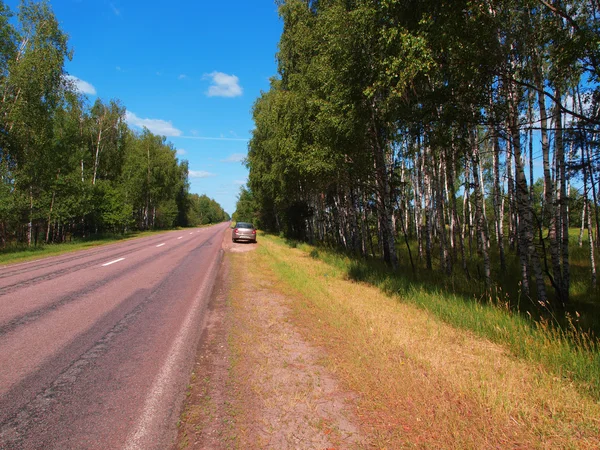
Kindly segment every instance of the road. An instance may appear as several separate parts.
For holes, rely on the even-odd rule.
[[[0,449],[167,449],[175,438],[178,415],[194,359],[193,355],[202,330],[206,307],[222,255],[221,244],[227,223],[211,227],[166,233],[31,262],[0,267]]]

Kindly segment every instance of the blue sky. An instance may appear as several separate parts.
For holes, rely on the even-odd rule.
[[[233,0],[228,2],[175,0],[171,2],[148,0],[55,0],[50,3],[63,31],[69,35],[70,46],[74,51],[74,59],[66,64],[66,71],[80,81],[80,89],[86,92],[92,103],[97,96],[107,101],[114,98],[121,100],[127,110],[128,123],[135,129],[145,125],[154,133],[164,135],[177,147],[181,159],[189,160],[191,192],[205,194],[219,202],[228,213],[233,213],[240,186],[247,180],[247,170],[240,162],[247,153],[247,142],[252,129],[251,106],[262,90],[269,90],[269,77],[276,74],[275,54],[282,27],[274,0]],[[18,1],[8,1],[9,6],[15,11]]]

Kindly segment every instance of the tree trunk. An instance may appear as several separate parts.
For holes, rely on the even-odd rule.
[[[463,271],[468,275],[468,271],[466,263],[466,259],[464,241],[464,234],[461,230],[461,224],[458,215],[457,209],[456,194],[454,188],[454,182],[455,184],[454,176],[456,168],[454,155],[456,154],[452,151],[451,160],[451,164],[447,171],[450,200],[452,221],[455,225],[453,226],[454,232],[458,236],[459,246]]]
[[[347,248],[346,237],[344,227],[345,229],[345,225],[343,222],[343,218],[341,215],[340,207],[339,194],[336,193],[333,197],[334,206],[333,210],[334,222],[334,228],[336,231],[336,240],[337,245],[342,247]]]
[[[529,132],[528,140],[529,148],[529,166],[530,200],[533,205],[534,203],[534,178],[533,145],[533,109],[534,97],[535,95],[533,91],[530,91],[528,98],[528,110]]]
[[[507,147],[506,158],[507,186],[508,204],[508,232],[509,246],[510,250],[514,250],[517,242],[517,235],[516,233],[517,223],[516,216],[517,218],[515,196],[515,182],[512,171],[513,159],[513,149],[510,138],[506,143]]]
[[[583,246],[583,238],[584,232],[586,228],[586,214],[587,208],[584,203],[584,207],[582,208],[581,223],[578,240],[578,246],[581,247]],[[584,192],[586,197],[585,197],[587,200],[587,188],[585,185],[586,183],[584,182]],[[585,199],[584,202],[585,204]]]
[[[29,189],[29,197],[30,203],[29,216],[29,220],[27,228],[27,237],[28,245],[30,248],[32,243],[33,213],[33,200],[32,187],[30,184]]]
[[[362,246],[361,240],[361,236],[358,224],[357,212],[356,207],[356,198],[355,191],[351,186],[349,190],[349,195],[346,196],[347,201],[348,215],[350,219],[351,234],[352,252],[355,254],[360,254]]]
[[[49,243],[50,236],[51,222],[52,213],[55,200],[56,189],[53,189],[52,197],[48,217],[48,221],[46,234],[45,243]],[[59,168],[56,177],[57,181],[59,178],[60,172]]]
[[[395,246],[395,232],[392,221],[392,206],[390,203],[390,185],[388,171],[386,164],[386,145],[380,137],[380,131],[376,125],[374,109],[372,112],[372,143],[371,143],[375,166],[377,206],[379,219],[380,231],[382,242],[383,258],[385,262],[394,269],[397,269],[398,261]]]
[[[102,128],[101,127],[102,123],[100,122],[99,126],[99,130],[96,145],[96,147],[94,163],[93,178],[92,184],[95,185],[97,175],[97,171],[99,163],[99,158],[101,147],[102,132]]]
[[[567,188],[566,165],[564,147],[563,134],[562,115],[559,105],[556,105],[555,112],[556,128],[554,141],[555,147],[555,156],[557,164],[557,175],[559,182],[559,200],[557,214],[558,214],[557,221],[560,225],[561,229],[560,243],[561,251],[562,275],[561,282],[559,286],[561,290],[560,298],[563,306],[569,302],[570,279],[569,260],[569,235],[568,204]],[[556,99],[561,99],[561,92],[556,88],[555,95]]]
[[[494,134],[492,142],[493,160],[494,184],[493,201],[494,205],[496,237],[500,260],[500,268],[502,273],[505,273],[506,269],[506,261],[504,249],[503,218],[504,213],[502,206],[500,180],[499,167],[500,151],[497,134],[494,129]]]
[[[483,172],[480,155],[478,151],[477,161],[476,166],[474,162],[474,172],[478,170],[479,176],[477,181],[476,181],[479,185],[479,190],[482,200],[480,205],[482,216],[482,224],[485,229],[485,234],[488,238],[484,242],[489,252],[490,245],[489,238],[489,230],[485,200],[485,189],[483,177]],[[475,135],[475,146],[477,141],[477,135]]]
[[[422,215],[422,174],[424,169],[422,162],[424,158],[421,157],[420,150],[418,147],[417,162],[415,165],[415,172],[413,180],[415,201],[414,218],[415,230],[418,249],[418,258],[420,262],[423,257],[422,226],[423,222]]]
[[[588,173],[589,177],[592,195],[592,199],[595,211],[596,231],[596,244],[600,249],[600,210],[596,187],[595,175],[593,166],[591,163],[591,155],[589,145],[585,147],[586,152]],[[591,210],[590,213],[591,216]]]
[[[370,249],[372,258],[376,257],[375,249],[373,241],[373,235],[371,231],[371,227],[369,225],[369,218],[367,206],[368,204],[368,199],[366,191],[363,195],[363,219],[365,223],[365,228]]]
[[[475,217],[478,237],[479,249],[479,253],[482,255],[486,290],[489,291],[491,287],[491,269],[489,253],[489,242],[483,205],[484,200],[480,182],[482,178],[478,144],[477,139],[476,130],[471,132],[471,149],[473,160],[474,193],[475,201]]]
[[[145,224],[144,225],[146,230],[148,230],[150,225],[149,223],[150,209],[150,173],[151,175],[150,166],[150,147],[148,143],[147,148],[147,183],[146,190],[147,188],[146,195],[146,205],[144,217]]]
[[[407,231],[404,219],[401,213],[399,216],[401,222],[401,226],[405,241],[413,274],[417,273],[416,272],[411,250]],[[398,209],[401,210],[400,205],[396,199]]]
[[[595,289],[597,284],[597,276],[595,260],[595,253],[594,242],[593,229],[590,210],[589,200],[586,195],[585,203],[585,207],[587,210],[587,227],[589,242],[589,253],[591,273],[591,284],[593,289]]]
[[[426,166],[423,175],[423,193],[425,201],[425,213],[424,211],[425,221],[424,231],[425,237],[425,245],[426,267],[428,270],[432,270],[432,208],[430,180],[430,175]],[[424,150],[424,157],[427,153]]]
[[[589,252],[591,275],[591,282],[592,288],[595,288],[597,283],[597,278],[595,262],[595,254],[593,230],[588,189],[588,173],[586,163],[584,157],[584,148],[581,148],[581,161],[583,173],[583,192],[584,204],[582,210],[582,223],[579,241],[579,246],[582,247],[582,241],[584,225],[587,227],[589,242]],[[584,147],[586,147],[585,142]]]
[[[515,165],[517,210],[518,214],[518,233],[519,239],[518,248],[521,267],[523,291],[526,295],[530,295],[529,277],[530,273],[535,277],[539,301],[544,305],[547,301],[544,279],[534,240],[533,214],[525,172],[520,139],[518,102],[515,85],[510,87],[509,94],[510,109],[509,114],[509,122]]]
[[[436,203],[437,219],[439,234],[440,256],[440,270],[449,274],[451,273],[451,266],[448,260],[447,237],[446,233],[445,220],[444,197],[443,168],[444,162],[440,155],[439,161],[435,164],[434,171],[436,191],[435,200]]]
[[[55,199],[55,195],[56,191],[54,190],[53,190],[50,208],[49,210],[47,226],[45,242],[48,243],[50,242],[50,236],[52,213]]]
[[[538,89],[538,103],[540,112],[541,144],[543,160],[544,188],[544,219],[541,220],[540,227],[542,227],[544,222],[548,222],[548,239],[552,270],[552,274],[548,274],[552,279],[552,283],[555,287],[557,296],[561,299],[562,293],[562,271],[560,262],[558,233],[556,217],[556,206],[555,191],[550,168],[550,146],[548,133],[547,116],[547,112],[545,104],[545,96],[542,92],[543,84],[541,74],[536,69],[536,82]]]
[[[465,229],[468,233],[469,243],[469,256],[472,257],[472,235],[471,231],[472,225],[472,218],[470,202],[471,178],[470,167],[470,163],[469,158],[465,158],[465,178],[463,198],[463,217],[462,236],[461,238],[464,242],[465,236]]]

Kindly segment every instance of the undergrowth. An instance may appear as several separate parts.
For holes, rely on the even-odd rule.
[[[579,389],[591,395],[596,401],[600,401],[600,347],[592,332],[582,330],[578,323],[578,312],[567,312],[564,319],[558,320],[555,316],[530,314],[533,309],[520,295],[516,300],[514,292],[510,294],[498,287],[486,296],[482,296],[475,283],[461,282],[459,286],[445,275],[433,272],[413,274],[410,270],[391,271],[381,261],[357,259],[329,248],[317,247],[294,241],[284,241],[270,236],[265,238],[284,242],[290,247],[299,249],[330,266],[334,272],[356,282],[368,283],[400,301],[416,305],[453,326],[473,332],[478,335],[505,346],[515,355],[528,361],[540,363],[557,376],[574,381]]]

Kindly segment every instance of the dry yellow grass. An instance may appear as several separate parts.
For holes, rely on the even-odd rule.
[[[388,297],[375,288],[346,280],[331,267],[310,257],[304,252],[279,245],[270,239],[262,239],[260,251],[250,256],[250,267],[269,265],[280,279],[279,289],[297,292],[294,303],[295,319],[302,327],[304,335],[327,349],[327,365],[352,390],[359,394],[362,423],[375,448],[600,448],[600,405],[579,392],[566,381],[550,375],[540,367],[519,360],[502,347],[447,325],[422,310]]]

